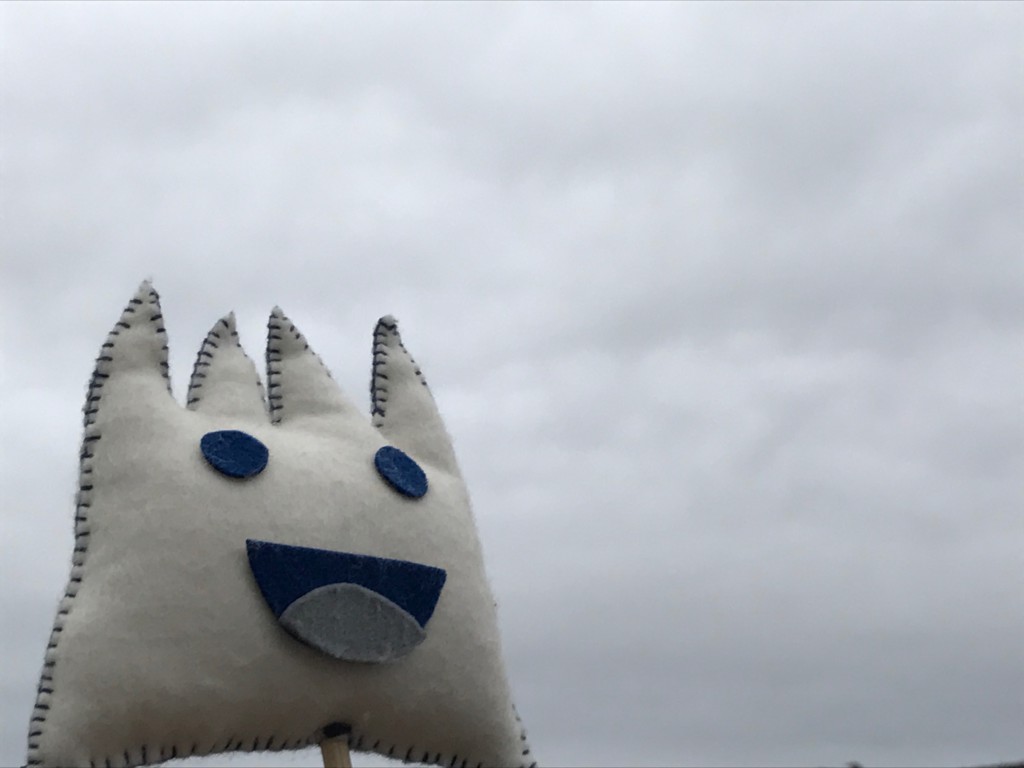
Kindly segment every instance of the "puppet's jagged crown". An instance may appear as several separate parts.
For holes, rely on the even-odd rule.
[[[217,322],[201,344],[183,406],[171,395],[167,339],[158,295],[146,282],[130,301],[101,349],[87,393],[71,573],[50,636],[29,729],[28,765],[147,765],[178,757],[233,751],[296,749],[316,743],[327,733],[348,732],[351,747],[413,762],[447,765],[529,765],[534,763],[506,681],[495,609],[465,484],[436,404],[392,317],[381,318],[373,332],[370,418],[345,396],[304,337],[278,308],[269,316],[265,389],[240,344],[232,313]]]

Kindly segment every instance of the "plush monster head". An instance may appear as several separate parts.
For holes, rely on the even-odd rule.
[[[266,399],[254,367],[239,345],[231,314],[216,324],[200,347],[184,408],[170,394],[165,330],[156,292],[144,283],[103,345],[88,389],[71,574],[48,645],[29,732],[28,765],[132,766],[218,752],[302,748],[346,730],[353,748],[410,761],[446,765],[528,765],[533,762],[504,675],[495,611],[465,486],[434,400],[390,317],[378,321],[373,340],[370,420],[346,399],[303,337],[278,309],[269,318]]]

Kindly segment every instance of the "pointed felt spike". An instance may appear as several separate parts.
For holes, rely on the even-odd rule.
[[[233,311],[217,322],[203,341],[194,366],[187,397],[187,408],[200,412],[249,419],[266,419],[266,407],[262,387],[253,362],[246,355],[239,342]]]
[[[320,359],[310,348],[304,337],[279,308],[275,307],[268,323],[267,365],[268,403],[272,422],[277,423],[304,417],[320,418],[329,414],[337,414],[357,418],[365,424],[356,407],[346,399]]]
[[[131,372],[151,375],[154,381],[160,381],[169,393],[171,388],[168,367],[168,347],[158,295],[149,282],[144,281],[131,299],[101,348],[90,385],[90,397],[86,405],[86,424],[91,423],[90,414],[91,390],[101,388],[108,378]]]
[[[373,365],[371,380],[371,399],[373,422],[387,439],[398,447],[409,452],[417,459],[431,463],[457,474],[458,470],[453,447],[431,393],[419,368],[402,343],[395,318],[390,315],[379,319],[374,332]]]

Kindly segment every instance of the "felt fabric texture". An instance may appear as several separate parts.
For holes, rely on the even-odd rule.
[[[200,448],[207,462],[216,470],[227,476],[237,478],[245,478],[257,475],[265,468],[270,454],[265,445],[252,436],[238,430],[220,430],[207,433],[200,439]]]
[[[261,541],[247,540],[246,545],[250,566],[264,598],[276,616],[281,616],[287,607],[310,591],[334,583],[352,583],[373,591],[393,602],[413,616],[420,626],[425,626],[432,616],[446,580],[444,569],[407,561]]]
[[[426,475],[416,462],[410,457],[399,449],[392,446],[384,446],[377,451],[374,458],[374,462],[378,472],[385,481],[400,493],[411,498],[419,498],[426,494],[428,487]]]
[[[349,583],[336,583],[317,588],[307,593],[289,605],[279,618],[282,625],[294,636],[336,658],[356,662],[380,663],[404,657],[425,639],[426,633],[416,619],[391,601],[374,591]]]
[[[352,748],[412,761],[450,765],[528,765],[533,762],[505,678],[496,616],[467,492],[436,406],[391,317],[381,320],[373,336],[372,423],[342,393],[302,336],[278,309],[270,317],[267,353],[267,398],[265,402],[253,366],[238,344],[232,315],[218,321],[202,344],[184,408],[169,393],[166,336],[157,294],[143,283],[101,348],[87,394],[71,572],[45,653],[35,706],[29,719],[28,765],[139,765],[216,752],[301,748],[317,742],[331,723],[350,728]],[[421,643],[402,658],[379,665],[342,661],[296,640],[274,618],[249,568],[246,539],[339,551],[442,568],[447,577]],[[266,445],[271,459],[261,473],[240,481],[212,469],[198,447],[203,434],[238,429]],[[382,446],[394,445],[412,457],[429,479],[429,492],[417,500],[401,495],[383,482],[372,459]]]

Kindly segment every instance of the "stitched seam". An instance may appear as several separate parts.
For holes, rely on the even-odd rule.
[[[420,368],[402,342],[397,329],[397,322],[388,322],[382,317],[378,322],[373,334],[372,365],[370,383],[371,414],[375,428],[382,426],[386,417],[386,404],[388,400],[388,377],[390,347],[388,341],[391,335],[396,336],[399,347],[413,365],[415,375],[423,386],[428,386]]]
[[[268,339],[266,351],[267,395],[268,408],[272,423],[277,424],[282,420],[285,400],[283,390],[283,357],[281,346],[285,334],[291,334],[296,341],[302,342],[303,350],[315,359],[329,379],[333,380],[333,375],[320,356],[311,350],[305,338],[285,316],[276,311],[271,314],[268,324]]]
[[[266,350],[266,369],[268,406],[271,422],[275,424],[280,422],[281,418],[282,403],[281,360],[280,346],[282,326],[281,319],[276,313],[272,313],[268,322],[268,340]]]
[[[226,318],[221,318],[203,340],[195,361],[186,398],[186,407],[194,410],[203,397],[198,391],[204,386],[207,373],[206,368],[211,367],[217,349],[224,343],[225,334],[229,335],[231,341],[237,347],[241,347],[237,331],[232,329]],[[257,382],[262,397],[262,386],[257,377]]]
[[[387,400],[387,376],[384,372],[387,366],[388,349],[385,342],[387,327],[381,319],[374,330],[372,352],[372,363],[370,384],[371,410],[374,426],[380,426],[385,416],[385,404]]]
[[[201,750],[196,742],[186,754],[179,752],[176,744],[159,747],[160,759],[183,757],[197,757],[234,752],[250,753],[255,752],[282,752],[286,750],[300,750],[319,743],[323,737],[321,731],[317,730],[309,736],[283,740],[275,744],[276,736],[254,736],[250,744],[250,737],[240,738],[233,734],[222,746],[218,741],[211,743],[208,749]],[[460,766],[464,768],[481,768],[483,761],[474,762],[459,754],[448,755],[439,752],[432,755],[416,746],[403,746],[396,742],[384,747],[378,737],[366,751],[363,745],[373,737],[365,733],[360,733],[353,730],[348,735],[349,748],[354,751],[369,752],[410,763],[414,761],[429,765]],[[127,750],[115,760],[109,757],[90,760],[90,765],[111,765],[124,757],[124,764],[129,768],[147,764],[148,747],[144,744],[134,753]],[[141,756],[141,762],[133,762],[133,754]],[[530,768],[523,762],[518,768]],[[259,742],[264,742],[260,749]]]
[[[27,765],[41,765],[40,740],[44,731],[54,690],[54,672],[60,638],[83,579],[91,529],[89,515],[93,497],[92,475],[93,471],[94,445],[103,437],[94,426],[102,395],[102,389],[110,375],[108,368],[113,359],[109,353],[114,347],[121,329],[130,328],[131,324],[119,320],[102,345],[88,387],[83,413],[84,434],[80,456],[79,486],[76,495],[75,536],[69,580],[59,606],[44,655],[44,660],[31,717],[27,747]],[[148,295],[148,303],[154,311],[147,320],[156,325],[156,331],[163,341],[160,365],[170,393],[167,357],[168,346],[157,292],[151,288]],[[133,315],[146,302],[134,296],[125,309]]]
[[[206,374],[202,369],[210,366],[214,357],[213,352],[209,351],[209,347],[217,348],[212,342],[209,333],[202,343],[194,364],[186,397],[186,407],[193,410],[200,401],[202,396],[196,391],[202,388]]]
[[[531,749],[528,742],[526,730],[522,721],[514,704],[512,706],[513,713],[520,730],[520,739],[521,741],[523,762],[520,764],[520,768],[536,768],[537,764],[536,761],[532,761],[528,766],[525,761],[531,754]]]

